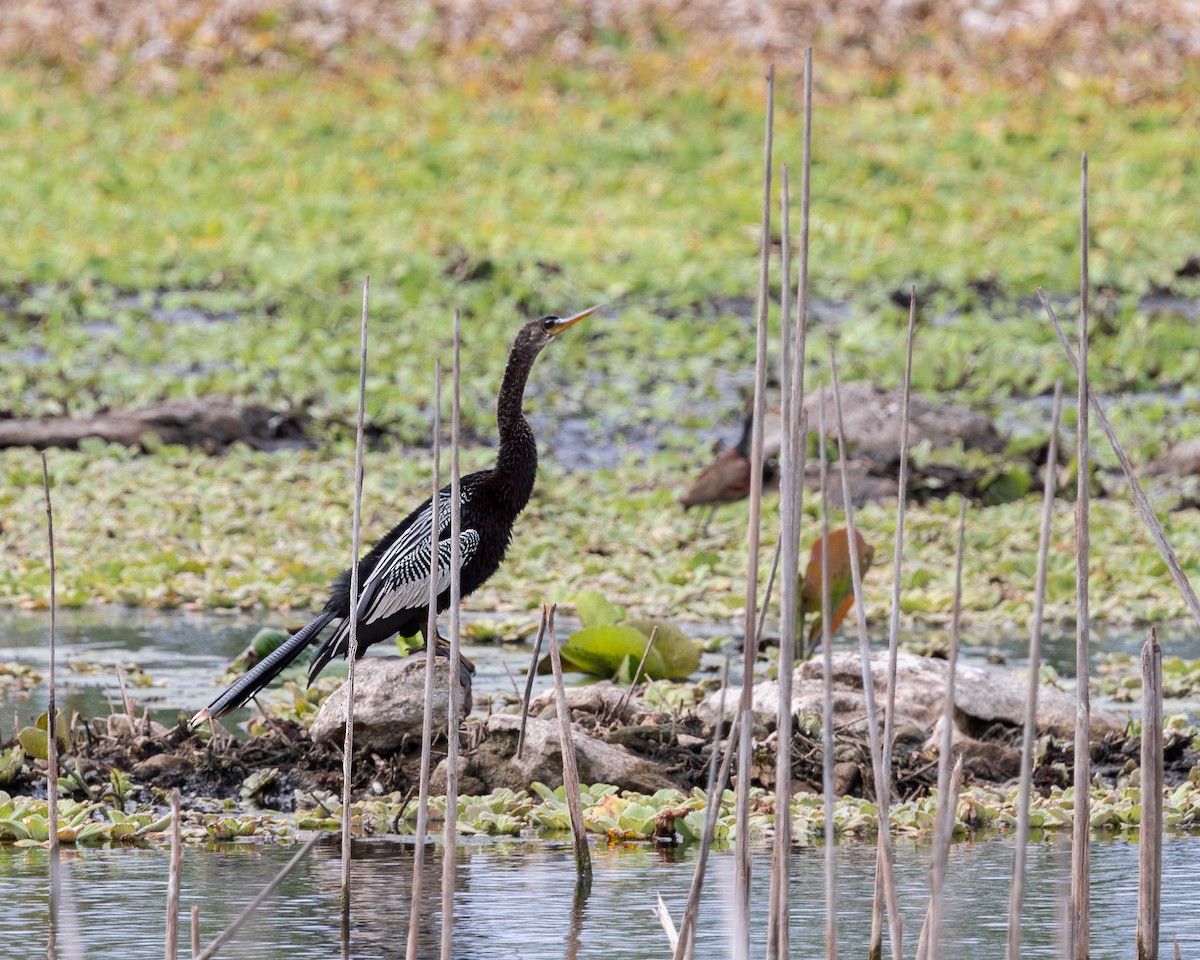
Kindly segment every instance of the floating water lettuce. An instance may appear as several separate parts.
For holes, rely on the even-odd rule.
[[[626,611],[593,591],[584,591],[575,598],[576,611],[586,626],[572,634],[560,646],[564,667],[603,677],[615,677],[627,684],[632,681],[644,654],[645,658],[642,675],[650,679],[678,679],[690,676],[699,666],[701,652],[679,627],[662,618],[635,619],[622,622]],[[549,673],[551,668],[548,656],[539,663],[539,673]],[[654,645],[646,652],[652,635]]]

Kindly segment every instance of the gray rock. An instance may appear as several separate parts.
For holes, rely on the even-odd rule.
[[[1189,476],[1200,474],[1200,437],[1184,441],[1171,447],[1148,464],[1142,473],[1148,476]]]
[[[617,720],[626,725],[643,724],[656,713],[645,707],[636,696],[631,696],[625,703],[627,688],[618,686],[607,679],[594,684],[578,687],[568,687],[564,690],[568,707],[572,713],[589,713],[608,720]],[[530,706],[530,716],[546,719],[557,718],[555,691],[551,688],[532,700]]]
[[[960,662],[956,673],[955,728],[969,736],[976,736],[993,723],[1023,727],[1027,679],[990,671]],[[903,652],[899,653],[896,689],[896,729],[911,725],[931,732],[942,714],[948,662]],[[834,721],[839,727],[864,728],[866,717],[861,674],[861,660],[857,651],[835,652],[832,659]],[[1037,721],[1039,731],[1063,738],[1073,737],[1076,707],[1075,697],[1044,686],[1039,691]],[[822,715],[824,673],[822,661],[819,657],[796,666],[793,676],[792,706],[794,714]],[[772,719],[778,712],[779,686],[777,680],[765,680],[754,685],[753,700],[755,713]],[[1095,741],[1124,731],[1124,724],[1114,715],[1092,707],[1090,736]],[[887,651],[877,651],[870,656],[876,704],[881,716],[886,690]],[[716,711],[716,695],[701,706],[701,715],[710,720]],[[726,703],[737,702],[738,691],[731,688]]]
[[[533,717],[528,718],[522,759],[515,758],[520,717],[508,714],[498,714],[488,718],[485,725],[486,738],[460,760],[460,781],[481,785],[484,793],[499,789],[526,790],[536,780],[554,788],[562,784],[562,759],[559,721]],[[573,736],[581,783],[588,785],[598,783],[612,784],[622,789],[647,793],[680,785],[668,778],[654,762],[637,756],[620,746],[603,742],[587,735],[576,726]],[[445,782],[445,764],[443,760],[434,775],[431,788],[436,792]]]
[[[407,738],[420,742],[423,721],[425,674],[425,653],[421,653],[405,658],[365,658],[356,665],[354,728],[356,748],[362,746],[378,752],[394,752]],[[315,742],[341,743],[345,737],[346,692],[344,683],[326,700],[311,727],[311,736]],[[449,662],[441,657],[435,659],[433,713],[434,727],[444,729],[447,722]],[[463,687],[462,717],[469,715],[472,703],[470,685]]]
[[[866,459],[878,470],[890,473],[898,464],[903,391],[882,389],[867,381],[844,383],[841,390],[845,435],[850,457]],[[965,448],[997,453],[1003,449],[1004,441],[986,415],[960,406],[913,395],[911,399],[909,442],[914,447],[927,442],[935,449],[951,446],[960,440]],[[805,398],[805,407],[808,412],[810,428],[818,422],[819,393],[813,390]],[[831,391],[826,390],[826,424],[832,436],[836,431],[836,414]]]

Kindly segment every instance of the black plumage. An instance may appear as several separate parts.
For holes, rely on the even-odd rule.
[[[510,542],[514,523],[530,499],[537,471],[537,442],[521,408],[527,378],[538,355],[556,334],[594,312],[593,308],[568,318],[548,317],[524,324],[512,345],[497,400],[498,452],[495,466],[460,478],[461,595],[468,596],[499,568]],[[429,498],[384,536],[359,561],[358,652],[393,635],[410,636],[419,632],[426,638],[430,589],[431,503]],[[350,625],[350,569],[336,578],[323,611],[235,682],[193,719],[193,723],[224,715],[246,703],[334,623],[314,655],[309,677],[310,683],[332,658],[347,655]],[[440,491],[438,518],[438,613],[449,607],[450,567],[451,486]]]

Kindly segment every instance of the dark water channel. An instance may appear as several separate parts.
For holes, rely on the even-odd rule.
[[[572,917],[573,862],[566,844],[541,841],[493,841],[459,846],[454,945],[455,960],[639,960],[669,956],[664,935],[650,912],[659,893],[678,922],[694,867],[695,849],[662,853],[645,846],[594,847],[595,884],[581,916]],[[346,955],[360,960],[403,957],[411,885],[412,847],[407,843],[375,841],[355,845],[352,878],[356,886],[349,953],[341,954],[338,905],[340,874],[337,843],[320,844],[221,955],[242,960],[325,960]],[[93,960],[150,960],[161,957],[168,851],[159,849],[95,850],[68,854],[71,887],[87,956]],[[970,960],[1003,957],[1012,845],[1007,840],[955,845],[949,865],[945,956]],[[189,908],[199,906],[203,941],[211,941],[294,853],[295,846],[251,845],[186,850],[183,872],[181,942],[187,943]],[[48,907],[47,852],[0,846],[0,955],[11,960],[44,956]],[[1121,840],[1092,844],[1092,956],[1098,960],[1133,958],[1138,848]],[[1030,853],[1024,955],[1030,958],[1062,957],[1056,930],[1070,851],[1065,839],[1033,845]],[[1183,957],[1200,956],[1200,873],[1195,870],[1196,841],[1170,837],[1164,849],[1163,956],[1177,937]],[[868,936],[874,847],[846,845],[838,855],[839,942],[843,956],[863,957]],[[817,956],[823,941],[822,850],[799,848],[792,857],[792,939],[795,956]],[[712,857],[700,917],[697,957],[729,956],[733,856],[721,850]],[[926,848],[901,843],[897,849],[898,888],[908,937],[914,937],[927,899],[929,858]],[[420,957],[436,956],[440,918],[439,857],[433,857],[424,884]],[[753,936],[760,956],[766,917],[768,856],[763,849],[756,856],[753,877]]]

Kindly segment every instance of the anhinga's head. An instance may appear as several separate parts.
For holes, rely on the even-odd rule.
[[[548,316],[526,323],[518,335],[517,342],[514,346],[514,353],[518,347],[523,347],[535,356],[550,343],[553,338],[563,331],[596,312],[601,307],[597,305],[568,317]]]

